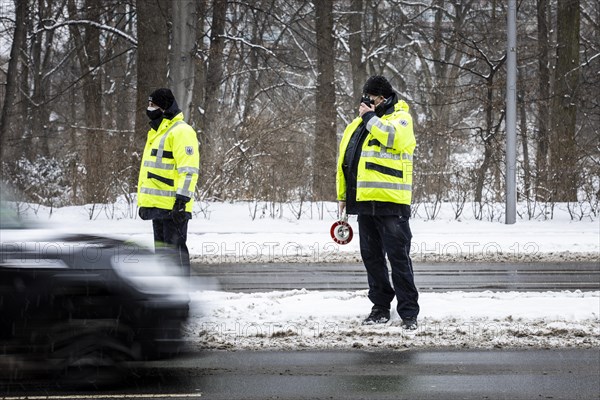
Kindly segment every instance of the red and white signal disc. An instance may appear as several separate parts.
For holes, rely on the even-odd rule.
[[[352,240],[353,236],[353,231],[349,223],[345,221],[341,220],[342,221],[337,221],[332,225],[330,230],[330,234],[333,240],[337,243],[343,245],[348,243]]]

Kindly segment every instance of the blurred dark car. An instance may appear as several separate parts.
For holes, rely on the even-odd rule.
[[[183,350],[182,329],[188,317],[189,301],[185,278],[180,276],[178,268],[169,253],[158,255],[143,247],[129,242],[99,236],[58,234],[53,231],[28,227],[14,217],[3,204],[0,216],[0,383],[41,377],[65,384],[89,384],[100,385],[116,381],[123,377],[123,371],[131,362],[174,357]]]

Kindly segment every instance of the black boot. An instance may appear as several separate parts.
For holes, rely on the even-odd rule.
[[[418,328],[417,319],[415,318],[405,318],[407,319],[403,319],[402,322],[401,326],[403,329],[410,330],[415,330]]]
[[[390,318],[390,310],[379,306],[374,306],[370,314],[362,323],[363,325],[384,324],[388,322]]]

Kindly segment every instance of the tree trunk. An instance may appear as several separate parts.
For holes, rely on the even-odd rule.
[[[104,175],[103,154],[105,146],[102,128],[102,87],[100,73],[100,37],[98,28],[90,25],[85,25],[82,35],[77,26],[70,26],[70,30],[77,47],[77,53],[82,74],[84,117],[84,130],[82,134],[85,139],[85,164],[86,172],[84,184],[85,191],[83,199],[85,203],[97,203],[106,201],[108,181]],[[87,0],[83,8],[85,13],[83,18],[93,21],[99,21],[100,13],[98,3]],[[68,4],[69,16],[74,19],[78,17],[74,0],[70,0]]]
[[[548,186],[548,160],[549,138],[548,128],[549,120],[549,98],[550,84],[549,55],[550,49],[549,42],[547,9],[548,11],[548,0],[538,0],[537,5],[537,20],[538,30],[537,34],[538,42],[538,67],[539,71],[538,82],[539,99],[538,104],[539,113],[538,118],[538,132],[536,162],[537,171],[536,194],[539,200],[544,200],[547,194],[546,190]]]
[[[254,108],[252,107],[255,103],[255,97],[259,87],[259,50],[255,48],[251,48],[248,55],[249,61],[249,66],[247,91],[245,96],[245,100],[242,105],[243,109],[242,119],[242,123],[246,123],[249,117],[254,114]],[[263,36],[266,25],[265,23],[254,23],[252,26],[252,44],[263,46]],[[266,1],[262,0],[260,6],[261,10],[266,8]]]
[[[84,30],[85,40],[85,51],[87,55],[87,71],[91,71],[84,79],[85,124],[88,130],[85,135],[86,139],[86,168],[88,172],[86,183],[86,194],[89,202],[96,203],[105,202],[107,198],[107,189],[110,183],[104,174],[105,167],[103,155],[106,141],[102,127],[102,93],[100,45],[100,35],[97,27],[86,25]],[[100,21],[100,16],[99,4],[93,0],[86,0],[86,18],[93,21]]]
[[[135,186],[131,184],[130,172],[137,166],[132,165],[131,159],[139,144],[134,142],[134,136],[133,132],[135,120],[131,112],[125,112],[124,109],[134,111],[136,102],[135,74],[133,69],[135,56],[135,51],[131,51],[131,43],[116,39],[109,42],[104,53],[104,57],[110,59],[122,54],[112,62],[104,64],[104,77],[103,84],[106,89],[103,98],[103,110],[106,116],[112,116],[112,120],[106,118],[104,122],[106,128],[113,128],[117,131],[111,134],[113,146],[105,150],[105,156],[112,161],[110,175],[110,180],[119,188],[113,192],[117,195],[122,194],[128,196],[135,191]],[[110,17],[109,23],[132,37],[136,37],[135,24],[129,19],[123,18],[130,6],[123,3],[115,6],[114,14]]]
[[[579,80],[579,47],[580,9],[579,0],[558,0],[557,19],[557,37],[556,64],[552,98],[552,138],[550,148],[550,179],[553,185],[552,196],[553,201],[564,202],[577,200],[578,172],[576,145],[575,139],[576,133],[577,92]]]
[[[172,0],[171,5],[173,12],[173,36],[170,57],[169,80],[169,84],[185,117],[189,116],[194,86],[195,60],[196,45],[197,13],[197,4],[195,0]]]
[[[170,4],[170,0],[137,0],[137,37],[138,41],[137,52],[137,99],[135,109],[135,139],[133,143],[134,148],[128,153],[132,154],[131,162],[134,167],[131,174],[131,186],[136,188],[140,161],[149,128],[148,121],[145,111],[148,105],[148,96],[154,89],[167,86],[169,31],[168,26],[169,20],[168,11]]]
[[[350,35],[349,39],[350,55],[349,54],[352,71],[353,89],[353,97],[357,104],[362,94],[362,88],[366,79],[366,71],[365,64],[363,60],[363,32],[362,27],[363,5],[363,0],[352,0],[349,21]]]
[[[521,69],[519,80],[524,83],[518,86],[518,97],[519,121],[523,158],[524,187],[523,191],[525,199],[530,199],[531,183],[530,160],[529,152],[528,126],[527,121],[526,98],[525,81],[526,83],[524,69]]]
[[[440,87],[432,93],[433,100],[430,106],[433,112],[432,119],[437,122],[431,136],[431,148],[427,150],[431,154],[431,158],[427,162],[437,170],[443,170],[448,161],[451,151],[448,141],[447,135],[449,135],[448,129],[451,125],[451,114],[448,110],[446,99],[453,98],[455,94],[449,81],[456,79],[453,75],[453,65],[446,62],[451,60],[453,53],[446,48],[445,52],[442,51],[443,45],[443,33],[445,21],[444,6],[444,0],[436,0],[433,5],[436,7],[434,23],[434,39],[432,45],[432,54],[434,59],[442,61],[434,63],[433,68],[435,75],[434,80],[431,84],[437,83]],[[436,190],[443,190],[443,186],[435,184]],[[460,25],[456,21],[455,25]]]
[[[317,70],[316,108],[316,125],[314,149],[313,178],[313,194],[315,200],[335,200],[335,186],[336,138],[335,78],[334,67],[333,4],[333,0],[317,0],[315,4],[316,20]]]
[[[484,152],[483,159],[481,165],[477,171],[477,176],[475,189],[474,202],[479,205],[480,211],[483,203],[483,189],[485,185],[486,179],[487,174],[491,164],[493,150],[491,144],[486,141],[484,143]],[[479,215],[478,214],[477,218],[479,219],[483,216]]]
[[[192,99],[190,107],[190,115],[188,116],[188,120],[198,131],[202,125],[204,97],[205,89],[205,63],[203,58],[198,54],[203,53],[204,48],[203,39],[207,32],[204,30],[204,22],[206,14],[207,0],[198,0],[196,6],[198,25],[196,31],[196,52],[194,55],[194,89],[192,93]]]
[[[474,196],[474,201],[480,205],[483,203],[483,191],[488,174],[494,159],[500,158],[497,156],[498,150],[496,144],[496,138],[504,117],[504,112],[496,124],[494,124],[494,112],[495,106],[493,101],[494,97],[494,76],[501,64],[499,64],[491,72],[486,82],[486,102],[484,106],[485,114],[485,130],[481,130],[481,135],[484,146],[484,157],[481,165],[477,173],[477,178]]]
[[[12,122],[14,109],[14,105],[17,104],[20,65],[20,54],[26,42],[26,30],[27,6],[28,2],[24,1],[16,1],[16,15],[15,28],[8,66],[4,98],[4,102],[0,116],[0,155],[2,161],[6,161],[10,153],[10,159],[18,158],[18,154],[14,155],[14,151],[7,151],[7,145],[11,130],[10,128],[14,126]]]
[[[206,143],[208,138],[219,134],[212,131],[215,129],[214,122],[217,116],[220,96],[220,87],[223,75],[223,53],[225,41],[223,37],[225,31],[226,17],[226,13],[228,4],[227,0],[215,0],[213,6],[213,11],[210,40],[210,48],[209,53],[205,87],[204,107],[205,111],[203,125],[203,134]]]
[[[201,156],[202,154],[201,166],[213,163],[212,160],[212,155],[218,148],[223,139],[222,134],[217,128],[217,121],[221,96],[221,85],[223,77],[223,63],[225,43],[224,37],[228,4],[228,0],[214,0],[211,26],[210,41],[210,46],[208,54],[207,65],[204,87],[204,92],[203,105],[204,111],[199,128],[199,139],[201,147]],[[221,168],[220,164],[216,168]]]

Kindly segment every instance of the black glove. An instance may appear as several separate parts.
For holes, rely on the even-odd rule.
[[[175,223],[179,224],[184,222],[187,218],[186,211],[186,203],[188,202],[183,199],[179,198],[177,198],[171,212],[171,217]]]
[[[144,207],[140,207],[138,211],[138,214],[141,220],[146,220],[150,219],[149,216],[148,209]]]

